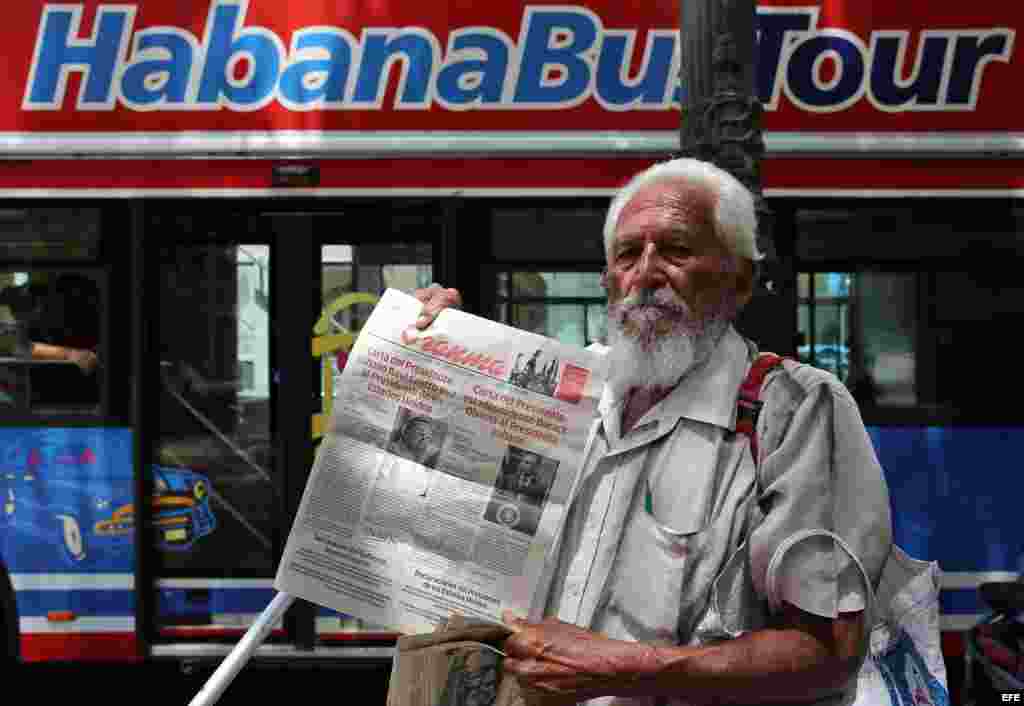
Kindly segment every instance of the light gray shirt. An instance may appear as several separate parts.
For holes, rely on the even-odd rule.
[[[855,564],[825,531],[839,535],[858,557],[875,587],[892,542],[888,493],[880,467],[854,401],[839,381],[829,373],[791,362],[766,379],[761,395],[766,405],[759,419],[760,469],[755,466],[747,437],[736,432],[736,395],[757,350],[730,327],[707,361],[684,377],[672,393],[646,413],[628,433],[621,433],[622,404],[606,391],[565,528],[553,574],[546,613],[619,639],[665,644],[698,645],[734,637],[762,628],[783,600],[811,613],[833,619],[839,613],[864,609],[866,581]],[[608,697],[593,703],[653,703]],[[856,686],[855,678],[843,698],[831,703],[850,702]]]

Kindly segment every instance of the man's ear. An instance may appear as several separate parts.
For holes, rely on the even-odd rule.
[[[736,258],[740,261],[737,270],[735,287],[737,299],[737,308],[741,309],[749,302],[752,297],[755,284],[755,266],[753,262],[745,258]]]

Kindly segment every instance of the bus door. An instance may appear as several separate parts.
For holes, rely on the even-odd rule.
[[[274,262],[273,234],[256,218],[229,212],[224,206],[204,203],[186,207],[156,206],[146,211],[147,290],[154,315],[149,324],[151,357],[144,378],[149,398],[156,408],[144,433],[144,447],[152,472],[150,515],[155,551],[149,566],[157,588],[149,629],[156,642],[225,640],[244,628],[272,597],[271,583],[280,546],[282,484],[273,435],[270,303]]]
[[[223,654],[273,597],[273,578],[333,401],[349,347],[379,296],[387,286],[409,291],[430,284],[441,231],[439,205],[429,202],[274,204],[205,201],[184,206],[167,204],[147,214],[147,246],[155,312],[150,339],[154,354],[149,379],[158,386],[158,411],[149,424],[147,448],[154,471],[151,511],[157,551],[151,573],[158,589],[150,628],[157,656]],[[269,640],[307,652],[339,640],[394,639],[377,627],[299,601]]]

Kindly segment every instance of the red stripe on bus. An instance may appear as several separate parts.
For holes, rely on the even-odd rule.
[[[99,633],[86,633],[67,632],[63,633],[21,633],[21,658],[27,662],[60,661],[141,661],[143,657],[141,646],[133,632]]]
[[[634,172],[654,161],[649,158],[540,159],[510,157],[498,159],[397,159],[305,160],[320,167],[320,189],[363,189],[385,193],[397,189],[420,190],[483,189],[614,190]],[[194,160],[184,159],[120,160],[85,159],[7,161],[0,172],[0,189],[108,190],[156,189],[183,195],[187,189],[270,190],[273,166],[287,160]],[[938,189],[962,191],[1024,188],[1024,159],[923,159],[911,157],[894,159],[767,158],[762,168],[765,189],[827,190],[917,190]],[[287,186],[274,190],[287,195]]]

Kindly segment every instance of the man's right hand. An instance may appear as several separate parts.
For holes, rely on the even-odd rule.
[[[458,308],[462,306],[462,299],[458,290],[451,288],[445,288],[434,282],[428,288],[415,290],[414,296],[424,304],[422,311],[416,322],[416,328],[423,329],[428,328],[440,312],[447,307]]]

